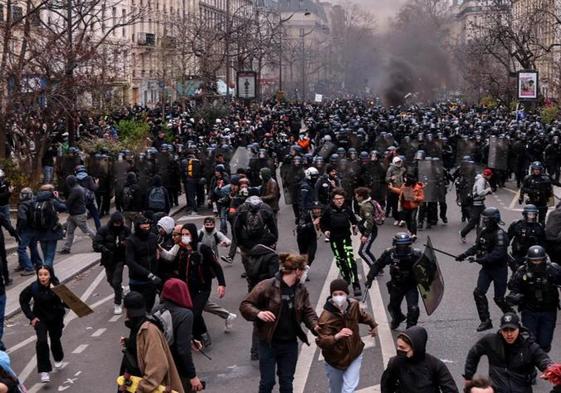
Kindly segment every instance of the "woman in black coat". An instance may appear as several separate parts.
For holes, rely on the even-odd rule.
[[[37,280],[28,286],[21,292],[19,301],[22,311],[29,320],[35,331],[37,336],[36,349],[37,355],[38,371],[41,375],[41,382],[45,383],[50,381],[49,373],[52,369],[49,353],[49,343],[47,337],[48,335],[50,339],[50,351],[52,352],[55,363],[55,368],[61,368],[64,355],[61,340],[64,323],[65,305],[56,294],[52,291],[52,287],[60,284],[51,266],[41,265],[37,269]],[[33,307],[31,307],[31,301],[33,301]]]

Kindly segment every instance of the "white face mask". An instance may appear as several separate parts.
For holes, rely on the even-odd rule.
[[[191,236],[182,236],[181,241],[184,245],[187,245],[191,243]]]
[[[347,295],[342,295],[338,296],[332,296],[332,299],[335,305],[340,308],[344,306],[342,305],[345,305],[347,301]]]

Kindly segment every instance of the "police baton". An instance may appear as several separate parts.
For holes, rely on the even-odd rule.
[[[423,245],[426,247],[428,247],[433,250],[444,255],[446,255],[455,259],[457,256],[447,252],[433,247],[426,244]]]

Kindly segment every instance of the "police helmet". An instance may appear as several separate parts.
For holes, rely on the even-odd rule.
[[[488,225],[493,223],[497,225],[501,223],[501,217],[499,209],[495,207],[489,207],[485,209],[484,209],[482,213],[481,212],[482,220],[484,225]]]
[[[539,161],[536,161],[532,162],[530,167],[532,171],[534,170],[538,170],[542,171],[543,169],[543,164]]]
[[[336,153],[341,156],[345,156],[345,149],[343,147],[339,147],[338,149],[337,147]]]
[[[302,157],[301,157],[297,155],[293,157],[293,160],[292,160],[294,164],[299,165],[302,163]]]
[[[415,154],[414,159],[417,160],[424,160],[426,156],[426,154],[424,150],[418,150]]]
[[[332,154],[330,157],[330,162],[332,162],[333,163],[338,161],[339,159],[339,155],[337,154]]]
[[[305,177],[307,180],[311,180],[316,179],[319,177],[319,171],[314,167],[309,167],[304,171]]]
[[[411,236],[406,232],[399,232],[394,235],[392,242],[393,247],[394,246],[396,251],[398,255],[410,255],[412,251],[411,247],[413,240]]]
[[[19,196],[20,201],[22,201],[31,200],[33,196],[33,192],[31,188],[29,187],[25,187],[21,189]]]
[[[545,261],[547,257],[546,253],[543,247],[539,245],[534,245],[529,248],[527,252],[526,259],[529,261],[537,261],[541,260]]]
[[[362,151],[359,156],[360,160],[363,161],[368,161],[369,159],[369,153],[365,151]]]
[[[522,214],[525,219],[530,222],[535,222],[538,214],[538,210],[536,206],[532,204],[529,204],[524,206]]]

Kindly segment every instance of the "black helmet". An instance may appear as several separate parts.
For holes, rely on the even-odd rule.
[[[522,214],[526,221],[531,222],[536,222],[536,219],[538,214],[538,210],[536,206],[532,204],[528,204],[524,206]]]
[[[394,235],[392,242],[397,254],[403,256],[410,255],[412,252],[411,246],[413,242],[412,237],[408,233],[404,232],[399,232]]]
[[[543,171],[543,164],[539,161],[535,161],[533,162],[532,162],[530,167],[532,171],[537,169],[538,170]]]
[[[499,209],[495,207],[489,207],[485,209],[484,210],[481,215],[482,217],[483,225],[486,226],[492,223],[496,225],[497,225],[502,222],[501,221],[501,217]]]
[[[541,260],[545,260],[547,256],[545,251],[543,247],[539,245],[536,245],[532,246],[528,249],[526,257],[528,261],[530,261],[535,260],[533,261]]]

